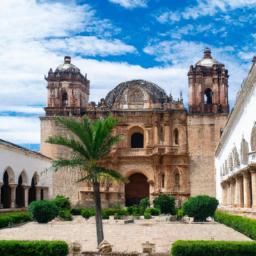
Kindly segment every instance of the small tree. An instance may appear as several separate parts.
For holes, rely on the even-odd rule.
[[[194,217],[194,221],[206,221],[206,218],[211,216],[211,218],[214,214],[218,206],[218,201],[216,198],[207,196],[208,195],[199,195],[201,196],[192,197],[187,200],[183,205],[184,213],[190,217]]]
[[[104,167],[101,163],[108,155],[113,145],[114,145],[120,141],[121,137],[120,135],[113,135],[112,132],[113,128],[118,124],[117,120],[110,117],[93,121],[86,117],[84,117],[81,121],[69,118],[57,117],[56,122],[66,128],[72,134],[74,138],[70,138],[67,136],[54,136],[49,138],[47,142],[52,144],[61,145],[72,150],[73,154],[71,158],[67,159],[59,159],[53,161],[53,167],[57,170],[63,167],[68,167],[73,169],[82,171],[83,175],[78,182],[85,181],[89,181],[93,187],[95,205],[96,217],[96,221],[97,241],[99,245],[104,238],[101,211],[100,181],[103,179],[114,179],[120,181],[125,181],[121,174],[113,170]]]
[[[162,194],[160,195],[154,199],[153,203],[155,208],[156,208],[160,209],[161,213],[168,214],[175,214],[175,199],[174,197],[169,195]]]

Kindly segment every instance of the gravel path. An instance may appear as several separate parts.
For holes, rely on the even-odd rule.
[[[157,222],[154,220],[138,220],[132,224],[115,223],[115,221],[108,221],[104,223],[105,239],[113,245],[113,251],[141,251],[141,244],[147,241],[156,244],[156,252],[167,252],[170,246],[170,244],[177,240],[210,240],[249,241],[249,238],[221,224],[212,223],[206,224],[184,224],[176,222],[166,223],[168,222]],[[17,240],[64,240],[68,242],[77,241],[82,244],[83,250],[90,251],[96,250],[96,238],[95,225],[91,219],[87,221],[81,217],[76,217],[72,222],[54,221],[47,224],[40,224],[33,222],[28,223],[20,227],[10,228],[0,230],[0,240],[16,239]]]

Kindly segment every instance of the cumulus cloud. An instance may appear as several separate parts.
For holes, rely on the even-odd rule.
[[[194,19],[194,20],[200,17],[207,16],[213,16],[217,14],[219,12],[226,12],[239,8],[248,8],[255,7],[256,5],[256,1],[254,0],[213,0],[215,1],[209,0],[197,0],[197,3],[191,7],[186,7],[184,10],[180,11],[165,11],[161,13],[161,14],[157,16],[157,20],[161,23],[171,22],[173,23],[181,20],[182,19],[188,20],[189,19]]]
[[[123,7],[129,9],[131,9],[141,7],[147,7],[147,4],[148,0],[109,0],[109,2],[116,4],[118,4]]]
[[[76,36],[76,37],[56,39],[47,40],[46,45],[47,49],[57,52],[64,53],[69,52],[73,54],[81,54],[84,56],[104,56],[117,55],[121,55],[129,53],[136,53],[136,49],[134,46],[126,44],[121,41],[117,39],[110,39],[106,40],[104,39],[100,39],[94,36]]]

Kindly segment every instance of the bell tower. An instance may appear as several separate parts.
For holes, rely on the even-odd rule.
[[[194,65],[196,66],[191,65],[188,73],[189,87],[189,113],[229,113],[228,94],[228,71],[223,64],[219,62],[212,58],[211,54],[211,50],[209,48],[205,48],[204,53],[204,57],[199,61]]]
[[[51,68],[45,78],[48,84],[47,85],[48,92],[47,107],[45,108],[46,116],[61,115],[82,115],[84,111],[85,106],[88,104],[89,96],[90,81],[88,80],[86,74],[85,76],[81,74],[80,69],[71,63],[71,57],[65,55],[64,59],[64,63],[58,66],[54,72]]]

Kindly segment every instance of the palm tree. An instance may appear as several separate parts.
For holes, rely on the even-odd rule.
[[[51,144],[60,145],[70,148],[73,154],[69,159],[60,159],[54,160],[52,165],[55,170],[57,170],[63,167],[68,167],[74,170],[80,170],[82,173],[82,177],[77,182],[86,181],[91,183],[93,187],[95,206],[97,239],[98,245],[102,242],[104,238],[102,221],[101,210],[100,182],[102,179],[109,178],[119,181],[125,181],[121,174],[113,170],[104,167],[101,163],[108,155],[113,145],[117,144],[121,140],[121,135],[112,135],[113,128],[117,125],[118,121],[110,116],[106,118],[93,121],[86,117],[82,118],[82,120],[78,120],[62,117],[56,117],[56,122],[66,128],[73,136],[73,138],[66,136],[53,136],[48,138],[47,142]]]

